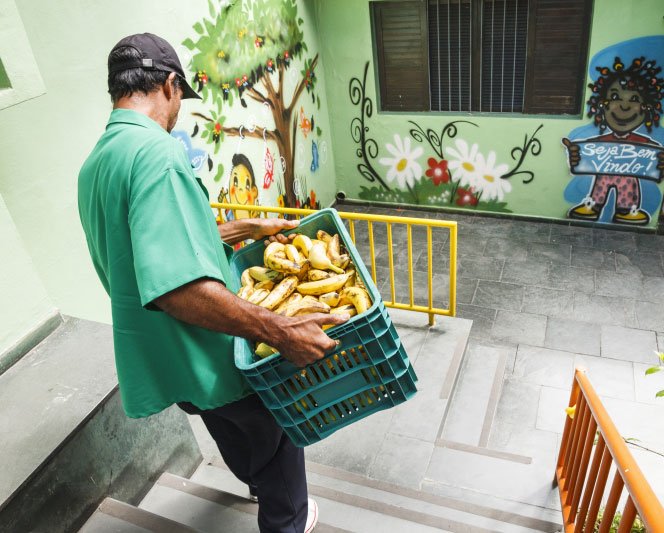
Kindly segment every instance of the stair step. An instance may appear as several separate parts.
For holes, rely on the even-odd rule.
[[[506,351],[497,347],[475,343],[468,345],[458,384],[454,393],[444,425],[441,436],[443,440],[484,447],[488,444],[489,433],[502,387],[504,373],[507,357]]]
[[[195,530],[187,526],[164,517],[111,498],[106,498],[79,531],[79,533],[144,533],[148,532],[171,533],[195,533]]]
[[[352,523],[337,523],[337,511],[348,508],[346,520],[356,520],[358,515],[367,512],[377,513],[388,518],[384,527],[391,531],[407,531],[390,525],[396,518],[408,524],[438,531],[473,532],[499,531],[513,533],[537,532],[545,531],[550,532],[559,530],[557,524],[500,510],[432,494],[427,492],[398,486],[307,461],[309,492],[318,501],[322,516],[332,524],[354,531],[378,531],[384,526],[368,529],[354,528]],[[203,463],[191,478],[204,485],[233,492],[245,498],[248,493],[247,486],[237,480],[223,464],[209,464]]]
[[[211,486],[168,474],[163,474],[141,504],[140,507],[181,522],[204,532],[230,531],[235,532],[258,532],[256,517],[259,506],[246,500],[246,486],[240,488],[237,483],[232,483],[232,488],[242,490],[242,496],[231,493],[225,483],[231,478],[225,477],[223,488],[219,489]],[[352,504],[315,495],[324,522],[319,522],[316,528],[316,533],[383,533],[387,531],[398,531],[402,533],[433,533],[447,530],[417,523],[398,517],[382,508],[374,510],[357,507],[354,500]]]

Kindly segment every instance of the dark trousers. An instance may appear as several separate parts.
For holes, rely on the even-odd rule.
[[[259,501],[258,522],[261,533],[300,533],[304,531],[308,508],[308,499],[303,449],[295,447],[256,394],[211,410],[201,410],[189,403],[178,403],[179,407],[189,414],[200,415],[211,436],[215,441],[226,464],[237,478],[254,488]]]

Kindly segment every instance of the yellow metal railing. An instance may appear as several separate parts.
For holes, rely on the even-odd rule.
[[[623,489],[627,488],[627,499],[621,515],[617,533],[629,533],[638,514],[649,533],[664,533],[664,509],[641,471],[582,368],[576,368],[569,403],[569,410],[574,412],[573,418],[567,417],[562,438],[556,472],[556,479],[559,489],[565,533],[593,532],[605,493],[610,470],[615,466],[615,472],[599,527],[599,533],[608,533],[614,520]]]
[[[340,217],[349,222],[349,231],[352,241],[356,242],[355,227],[357,222],[363,221],[367,223],[372,278],[376,283],[377,275],[376,270],[374,228],[375,224],[386,224],[389,267],[389,279],[391,300],[384,302],[387,307],[426,313],[429,317],[429,324],[434,325],[434,315],[456,316],[457,234],[457,223],[453,221],[432,220],[428,219],[347,212],[339,212]],[[432,232],[433,228],[445,228],[449,230],[449,308],[434,308],[433,264],[433,243]],[[419,305],[415,303],[414,292],[414,275],[412,230],[413,226],[426,228],[427,238],[427,257],[428,305]],[[392,230],[395,225],[405,225],[407,235],[409,303],[396,302],[394,259],[393,254],[393,237]],[[307,209],[254,206],[244,206],[239,204],[221,203],[211,203],[211,207],[219,212],[219,220],[225,220],[221,213],[226,210],[237,211],[249,211],[255,214],[264,214],[292,215],[298,219],[316,211]]]

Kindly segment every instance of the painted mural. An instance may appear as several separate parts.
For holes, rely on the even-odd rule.
[[[512,190],[511,178],[521,174],[523,184],[529,184],[534,178],[534,173],[522,167],[528,155],[535,157],[541,153],[541,144],[537,136],[542,128],[542,124],[530,135],[526,134],[522,145],[513,147],[510,152],[514,164],[511,170],[509,164],[498,161],[495,150],[482,151],[477,144],[460,135],[461,128],[471,137],[473,128],[479,128],[476,123],[465,120],[452,121],[443,126],[440,132],[424,128],[414,121],[409,121],[411,127],[407,135],[394,134],[393,141],[385,143],[385,155],[379,158],[379,146],[375,139],[369,136],[370,127],[368,121],[373,113],[373,101],[366,94],[366,81],[369,64],[367,61],[362,78],[352,78],[349,87],[350,102],[359,108],[360,115],[351,121],[351,135],[357,146],[356,155],[361,161],[356,165],[360,175],[373,185],[362,186],[359,195],[361,199],[382,202],[447,207],[474,208],[488,211],[509,213],[509,194]],[[422,162],[426,156],[426,168]]]
[[[215,5],[212,1],[208,2],[209,16],[192,26],[196,37],[184,39],[183,44],[190,52],[193,83],[202,96],[202,110],[191,113],[196,122],[189,138],[206,144],[208,168],[214,172],[214,181],[220,184],[217,197],[219,201],[249,205],[272,204],[289,207],[320,207],[315,191],[306,187],[307,169],[314,173],[320,166],[319,146],[322,131],[316,120],[316,113],[320,112],[321,100],[316,91],[318,54],[309,57],[296,0],[236,0]],[[231,169],[227,171],[221,161],[223,155],[227,163],[232,152]],[[239,213],[227,213],[228,218],[246,216]]]
[[[662,194],[658,185],[664,176],[664,132],[660,126],[660,118],[664,96],[664,78],[660,77],[664,60],[664,36],[652,36],[622,42],[603,50],[594,56],[590,63],[591,95],[587,103],[587,116],[593,119],[592,123],[573,130],[563,141],[573,179],[565,190],[565,199],[573,205],[566,215],[573,219],[633,225],[646,225],[656,216],[661,206]]]

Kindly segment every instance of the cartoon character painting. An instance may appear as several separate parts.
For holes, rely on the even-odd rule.
[[[219,201],[250,206],[258,205],[258,190],[254,174],[253,168],[249,160],[245,155],[238,153],[233,156],[232,161],[232,168],[229,179],[228,189],[222,188],[219,197]],[[240,210],[231,211],[226,213],[227,220],[233,220],[258,217],[259,212]]]
[[[615,56],[609,64],[606,52],[592,59],[598,76],[589,86],[593,91],[588,103],[588,117],[594,117],[593,124],[578,128],[562,141],[567,150],[570,169],[575,178],[566,191],[565,197],[576,204],[568,211],[568,218],[584,220],[636,225],[648,224],[659,207],[662,195],[657,186],[664,176],[664,140],[660,126],[661,107],[664,96],[664,79],[658,76],[662,70],[656,60],[644,55],[636,55],[636,51],[649,52],[655,39],[664,49],[664,37],[634,39],[611,48],[608,53],[622,52],[622,56]],[[629,64],[620,59],[630,57]]]

